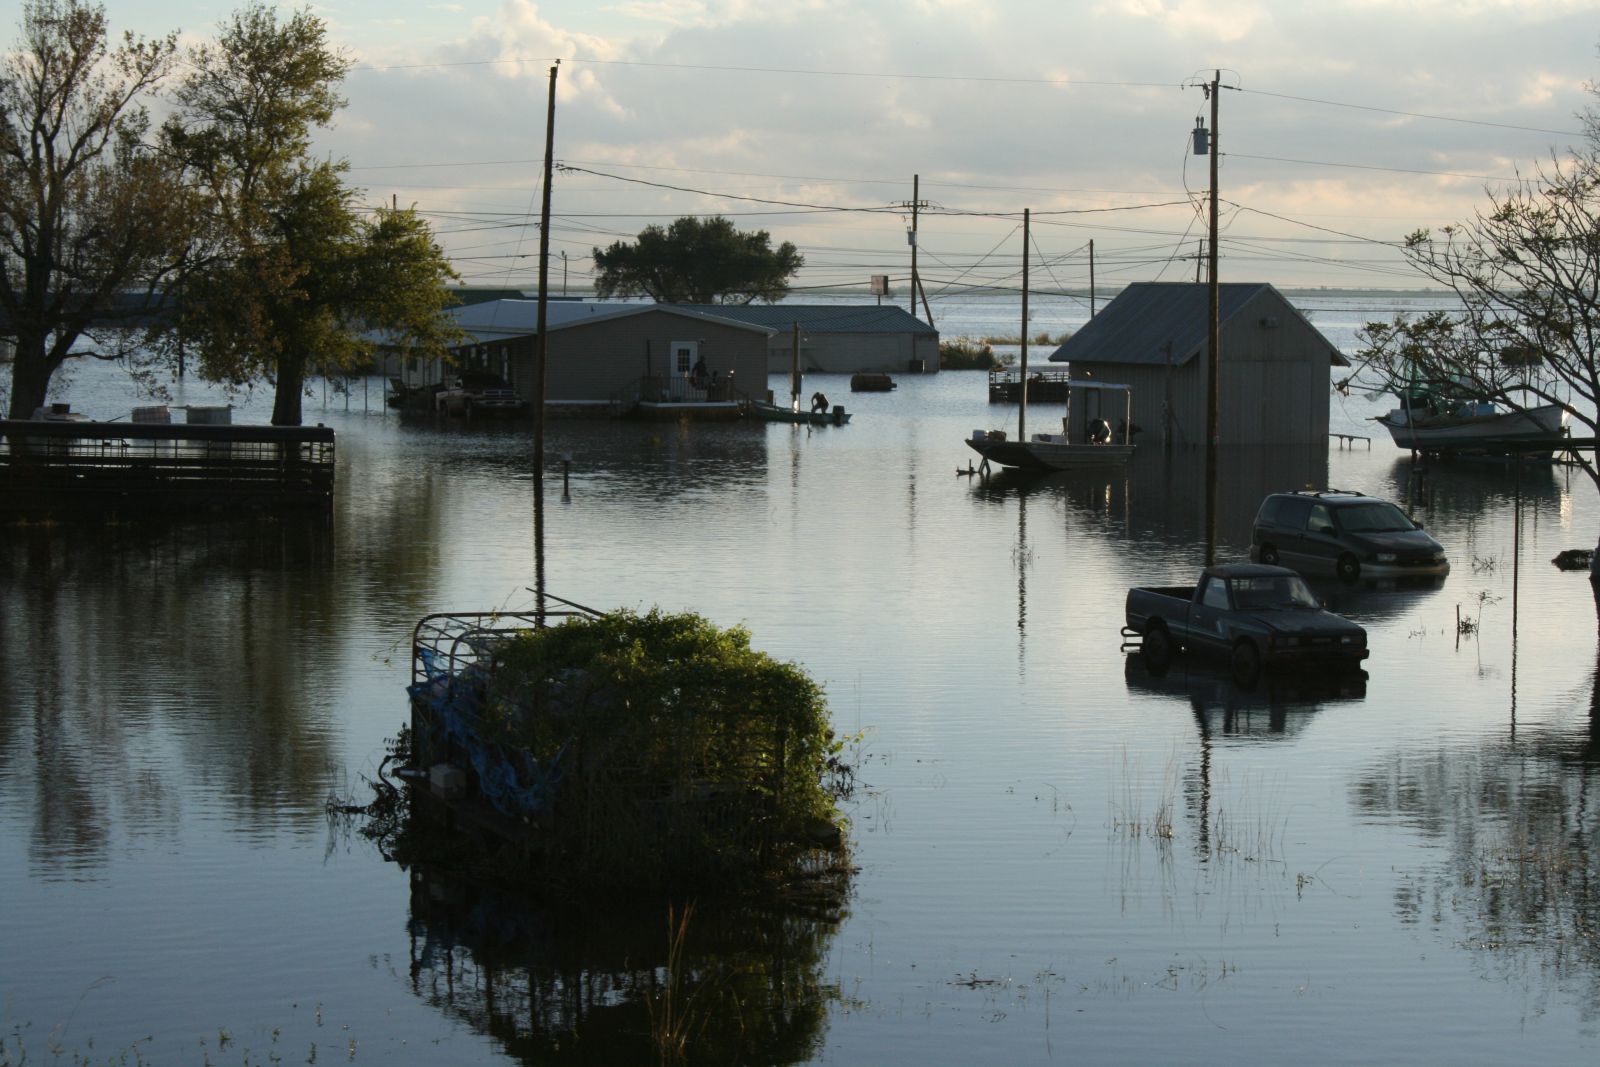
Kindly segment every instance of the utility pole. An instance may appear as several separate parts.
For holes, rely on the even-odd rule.
[[[568,269],[567,262],[567,254],[563,249],[560,253],[563,269],[563,285],[562,296],[566,298],[567,294]]]
[[[1095,316],[1096,310],[1095,258],[1094,238],[1089,240],[1089,271],[1090,293],[1089,310],[1091,319]]]
[[[918,215],[921,207],[928,206],[920,198],[920,175],[913,175],[913,199],[908,202],[902,201],[898,206],[911,209],[911,226],[908,232],[908,242],[911,248],[911,273],[909,299],[909,312],[916,318],[916,305],[920,287],[917,264],[918,242]],[[931,310],[928,322],[932,323]]]
[[[1020,355],[1020,372],[1018,440],[1023,443],[1027,441],[1025,424],[1028,398],[1028,341],[1029,243],[1030,209],[1025,209],[1022,228],[1023,240],[1022,275],[1022,321]]]
[[[535,516],[535,592],[537,617],[542,621],[545,608],[543,477],[547,347],[547,298],[549,234],[553,161],[553,137],[558,59],[549,71],[549,80],[541,213],[538,276],[537,330],[535,352],[534,380],[531,399],[534,421],[533,487]]]
[[[1207,92],[1211,107],[1209,221],[1210,225],[1208,253],[1209,283],[1208,344],[1207,372],[1208,386],[1206,473],[1208,521],[1207,566],[1215,564],[1216,524],[1216,494],[1218,430],[1220,341],[1220,293],[1218,259],[1218,206],[1220,70],[1216,70]]]

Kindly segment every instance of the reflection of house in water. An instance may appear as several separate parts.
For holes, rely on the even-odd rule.
[[[815,1057],[837,988],[825,983],[823,970],[838,918],[721,906],[670,916],[665,907],[613,907],[599,913],[594,903],[542,908],[500,892],[412,873],[409,986],[414,994],[442,1013],[493,1039],[522,1063],[634,1064],[670,1061],[652,1037],[669,1006],[689,1037],[684,1063],[798,1063]],[[669,942],[670,917],[688,921],[681,953],[674,959]]]
[[[1056,496],[1065,500],[1070,510],[1110,524],[1131,539],[1152,539],[1181,549],[1202,542],[1205,534],[1205,457],[1202,449],[1159,450],[1141,448],[1124,467],[1103,471],[1051,472],[1005,471],[974,486],[978,495],[997,500],[1025,494],[1035,498]],[[1219,449],[1218,534],[1220,544],[1229,550],[1218,558],[1247,558],[1253,520],[1264,496],[1287,489],[1326,485],[1328,465],[1327,447],[1309,446],[1238,446]]]

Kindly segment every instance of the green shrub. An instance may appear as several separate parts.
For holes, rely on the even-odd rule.
[[[964,338],[942,341],[939,346],[940,367],[944,370],[989,370],[1001,365],[994,355],[990,346]]]
[[[836,844],[834,793],[828,783],[841,768],[822,690],[802,669],[752,649],[744,628],[721,629],[696,614],[622,612],[527,632],[497,646],[489,671],[481,728],[489,743],[524,749],[543,764],[565,769],[552,811],[544,827],[546,856],[564,881],[578,886],[633,891],[729,890],[786,880],[814,862],[818,846]]]

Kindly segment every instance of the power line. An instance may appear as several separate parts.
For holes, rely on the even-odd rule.
[[[1546,133],[1577,137],[1583,134],[1565,130],[1558,130],[1473,119],[1416,112],[1300,96],[1277,92],[1239,88],[1239,91],[1304,103],[1310,103],[1434,121],[1455,123],[1526,132]]]

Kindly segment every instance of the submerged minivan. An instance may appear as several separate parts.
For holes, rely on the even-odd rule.
[[[1349,582],[1364,576],[1377,577],[1433,576],[1447,574],[1450,568],[1441,545],[1393,503],[1355,492],[1331,490],[1282,492],[1269,495],[1261,505],[1253,524],[1251,558],[1258,563],[1277,564],[1303,571],[1330,572]]]

